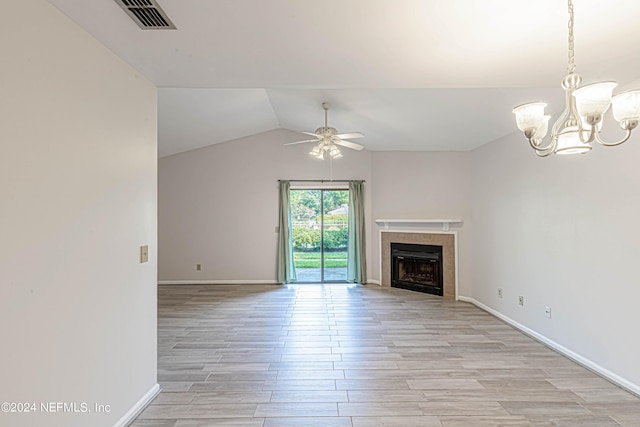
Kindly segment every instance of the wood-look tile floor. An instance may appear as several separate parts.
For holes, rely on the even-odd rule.
[[[310,426],[332,427],[417,426],[424,427],[487,426],[617,426],[640,427],[640,400],[470,304],[400,289],[337,284],[284,286],[258,285],[159,286],[158,351],[158,379],[163,391],[133,423],[132,427],[243,426],[267,427]]]

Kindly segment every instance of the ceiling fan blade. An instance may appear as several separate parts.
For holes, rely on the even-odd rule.
[[[311,132],[301,132],[301,133],[312,136],[319,139],[322,139],[322,136]]]
[[[351,138],[361,138],[365,136],[365,135],[359,132],[354,132],[350,133],[347,133],[335,135],[340,139]]]
[[[287,145],[293,145],[302,143],[311,142],[315,142],[319,141],[316,139],[312,139],[314,140],[309,140],[299,141],[287,143],[283,144],[286,146]]]
[[[364,146],[350,141],[344,140],[336,139],[332,141],[337,145],[344,146],[344,147],[360,151],[364,148]]]

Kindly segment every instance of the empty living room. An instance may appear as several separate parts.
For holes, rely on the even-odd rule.
[[[279,427],[640,426],[640,282],[635,265],[640,255],[640,99],[639,2],[586,0],[494,1],[463,0],[233,1],[222,0],[35,0],[4,4],[0,113],[2,127],[0,254],[0,427],[191,427],[216,426]]]

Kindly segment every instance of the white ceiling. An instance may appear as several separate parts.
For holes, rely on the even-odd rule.
[[[565,0],[267,0],[157,0],[175,24],[178,30],[141,31],[113,0],[51,0],[49,1],[159,87],[159,153],[164,156],[281,127],[299,131],[312,131],[323,124],[322,101],[332,102],[328,123],[342,132],[361,131],[367,136],[357,141],[370,150],[469,150],[515,131],[511,107],[524,102],[543,99],[549,102],[551,113],[563,108],[563,95],[559,85],[566,68],[567,8]],[[640,2],[632,0],[575,0],[576,54],[577,69],[587,82],[615,78],[623,86],[639,78],[640,54],[636,41],[640,40]]]

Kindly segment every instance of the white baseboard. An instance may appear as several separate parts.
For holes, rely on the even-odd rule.
[[[585,357],[567,348],[537,332],[525,326],[503,314],[470,297],[459,296],[458,300],[470,303],[500,319],[529,336],[560,353],[579,364],[605,378],[611,382],[637,396],[640,396],[640,385],[634,383],[614,373]]]
[[[280,284],[280,282],[273,280],[237,280],[173,280],[157,281],[158,285],[203,285],[234,284]]]
[[[155,384],[131,409],[113,426],[116,427],[125,427],[129,425],[151,402],[160,392],[160,388],[159,384]]]

